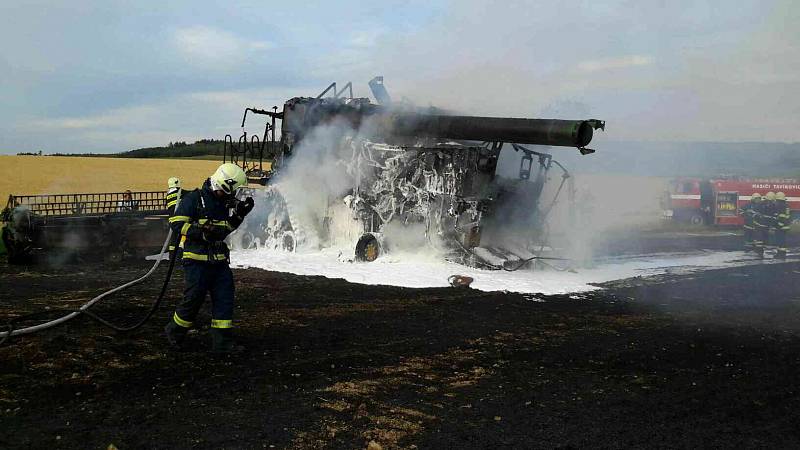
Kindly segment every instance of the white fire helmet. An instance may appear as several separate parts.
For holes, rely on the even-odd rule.
[[[210,178],[210,181],[212,189],[221,191],[228,195],[234,195],[238,189],[247,183],[247,178],[242,168],[235,164],[231,163],[226,163],[221,165]]]

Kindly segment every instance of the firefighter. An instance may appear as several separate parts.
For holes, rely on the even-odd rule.
[[[741,209],[744,220],[743,231],[744,229],[744,243],[746,251],[755,250],[755,240],[754,231],[755,215],[757,214],[758,206],[761,200],[761,195],[758,193],[754,193],[751,197],[750,202]]]
[[[775,207],[775,200],[776,196],[774,192],[769,191],[762,200],[763,206],[763,213],[765,217],[765,223],[767,227],[764,240],[765,247],[770,247],[770,238],[769,240],[770,233],[775,227],[776,220]]]
[[[769,242],[769,232],[772,219],[772,208],[770,198],[774,198],[775,194],[772,192],[768,192],[765,197],[760,200],[756,207],[754,217],[754,245],[755,251],[759,257],[763,257],[764,251]]]
[[[775,258],[785,259],[788,251],[786,240],[786,236],[790,228],[791,220],[791,212],[784,192],[778,192],[775,196],[775,203],[774,207],[775,213],[775,243],[777,247]]]
[[[174,211],[178,201],[180,197],[182,197],[184,193],[181,187],[181,183],[179,178],[175,177],[168,178],[168,189],[165,196],[165,203],[170,217],[174,216]]]
[[[168,189],[165,195],[165,204],[170,218],[174,216],[175,209],[178,202],[186,193],[181,187],[180,179],[176,177],[170,177],[168,180]],[[176,246],[173,240],[169,245],[169,251],[170,253],[176,250]]]
[[[229,264],[229,250],[223,239],[241,224],[255,204],[251,196],[240,202],[235,197],[238,189],[246,183],[246,175],[240,167],[231,163],[221,165],[211,177],[204,182],[202,188],[186,193],[178,204],[174,215],[169,219],[173,232],[181,235],[183,244],[182,251],[185,287],[183,300],[177,306],[172,318],[164,329],[171,346],[180,349],[208,293],[210,293],[212,304],[211,336],[212,340],[212,351],[216,353],[229,353],[234,350],[232,331],[234,292],[233,276]]]

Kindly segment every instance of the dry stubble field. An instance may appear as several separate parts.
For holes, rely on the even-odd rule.
[[[172,176],[179,176],[187,188],[197,186],[214,171],[220,162],[211,160],[147,159],[82,157],[29,156],[0,156],[0,209],[4,206],[9,194],[26,195],[56,193],[76,193],[119,192],[128,189],[135,191],[158,191],[166,189],[167,179]]]

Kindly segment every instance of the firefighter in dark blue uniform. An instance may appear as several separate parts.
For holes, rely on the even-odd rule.
[[[744,220],[743,230],[744,232],[744,240],[745,250],[755,250],[755,242],[757,239],[755,236],[755,216],[757,213],[758,206],[761,200],[761,195],[758,193],[753,193],[749,203],[742,208],[742,213]]]
[[[183,300],[177,306],[172,318],[165,328],[169,343],[174,347],[180,348],[204,301],[208,292],[212,298],[212,319],[211,324],[212,352],[230,353],[234,348],[232,333],[233,321],[234,284],[229,262],[229,250],[223,239],[241,224],[247,214],[252,210],[254,203],[250,197],[243,201],[236,200],[235,195],[238,189],[246,183],[246,177],[241,168],[234,164],[228,163],[220,166],[199,190],[187,192],[178,204],[175,213],[169,220],[173,233],[181,235],[185,287]]]
[[[775,244],[777,248],[775,257],[782,259],[786,258],[788,250],[786,240],[786,236],[790,229],[791,223],[791,211],[786,199],[784,192],[778,192],[776,195],[774,208],[775,216]]]
[[[176,177],[172,177],[168,179],[168,189],[165,196],[165,204],[170,218],[174,216],[176,206],[180,200],[186,193],[181,187],[180,179]],[[176,250],[176,246],[174,242],[170,242],[169,247],[169,251],[170,253]]]
[[[170,218],[174,215],[175,208],[180,198],[182,198],[185,193],[181,188],[181,183],[179,178],[175,177],[168,178],[168,189],[165,196],[165,204],[167,208]]]
[[[756,213],[754,217],[754,245],[756,253],[759,257],[763,257],[765,249],[769,244],[769,231],[771,226],[774,221],[773,212],[773,207],[775,195],[774,192],[769,192],[761,199],[756,208]]]

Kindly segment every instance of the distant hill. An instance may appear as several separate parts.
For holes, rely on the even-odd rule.
[[[110,156],[128,158],[179,158],[184,159],[189,158],[200,159],[221,160],[223,156],[224,141],[220,140],[207,139],[203,139],[190,144],[183,142],[170,143],[167,147],[153,147],[136,149],[112,155]],[[258,156],[255,151],[248,155],[248,159]],[[269,142],[264,149],[266,154],[270,148]]]
[[[800,142],[794,144],[762,142],[729,143],[723,142],[664,142],[598,141],[590,146],[596,149],[597,153],[584,156],[574,149],[536,146],[529,146],[533,150],[549,153],[571,171],[577,173],[624,174],[642,176],[704,176],[735,175],[759,177],[800,177]],[[222,160],[224,140],[203,139],[190,144],[178,142],[161,147],[142,148],[115,154],[73,154],[60,156],[88,156],[134,158],[173,158]],[[498,171],[501,175],[515,177],[519,170],[520,155],[507,146],[501,154]]]
[[[17,153],[18,156],[54,156],[87,157],[151,158],[168,159],[192,159],[223,160],[224,140],[202,139],[193,143],[179,142],[170,143],[166,146],[141,148],[117,153],[53,153],[44,155],[40,152],[25,152]],[[258,158],[258,149],[248,152],[247,159]],[[269,142],[264,146],[265,160],[272,146]],[[238,143],[234,143],[234,148],[238,147]]]
[[[204,159],[222,159],[224,141],[220,140],[207,139],[203,139],[190,144],[183,142],[170,143],[168,146],[143,148],[137,149],[115,154],[112,156],[127,158],[196,158],[200,157]]]

